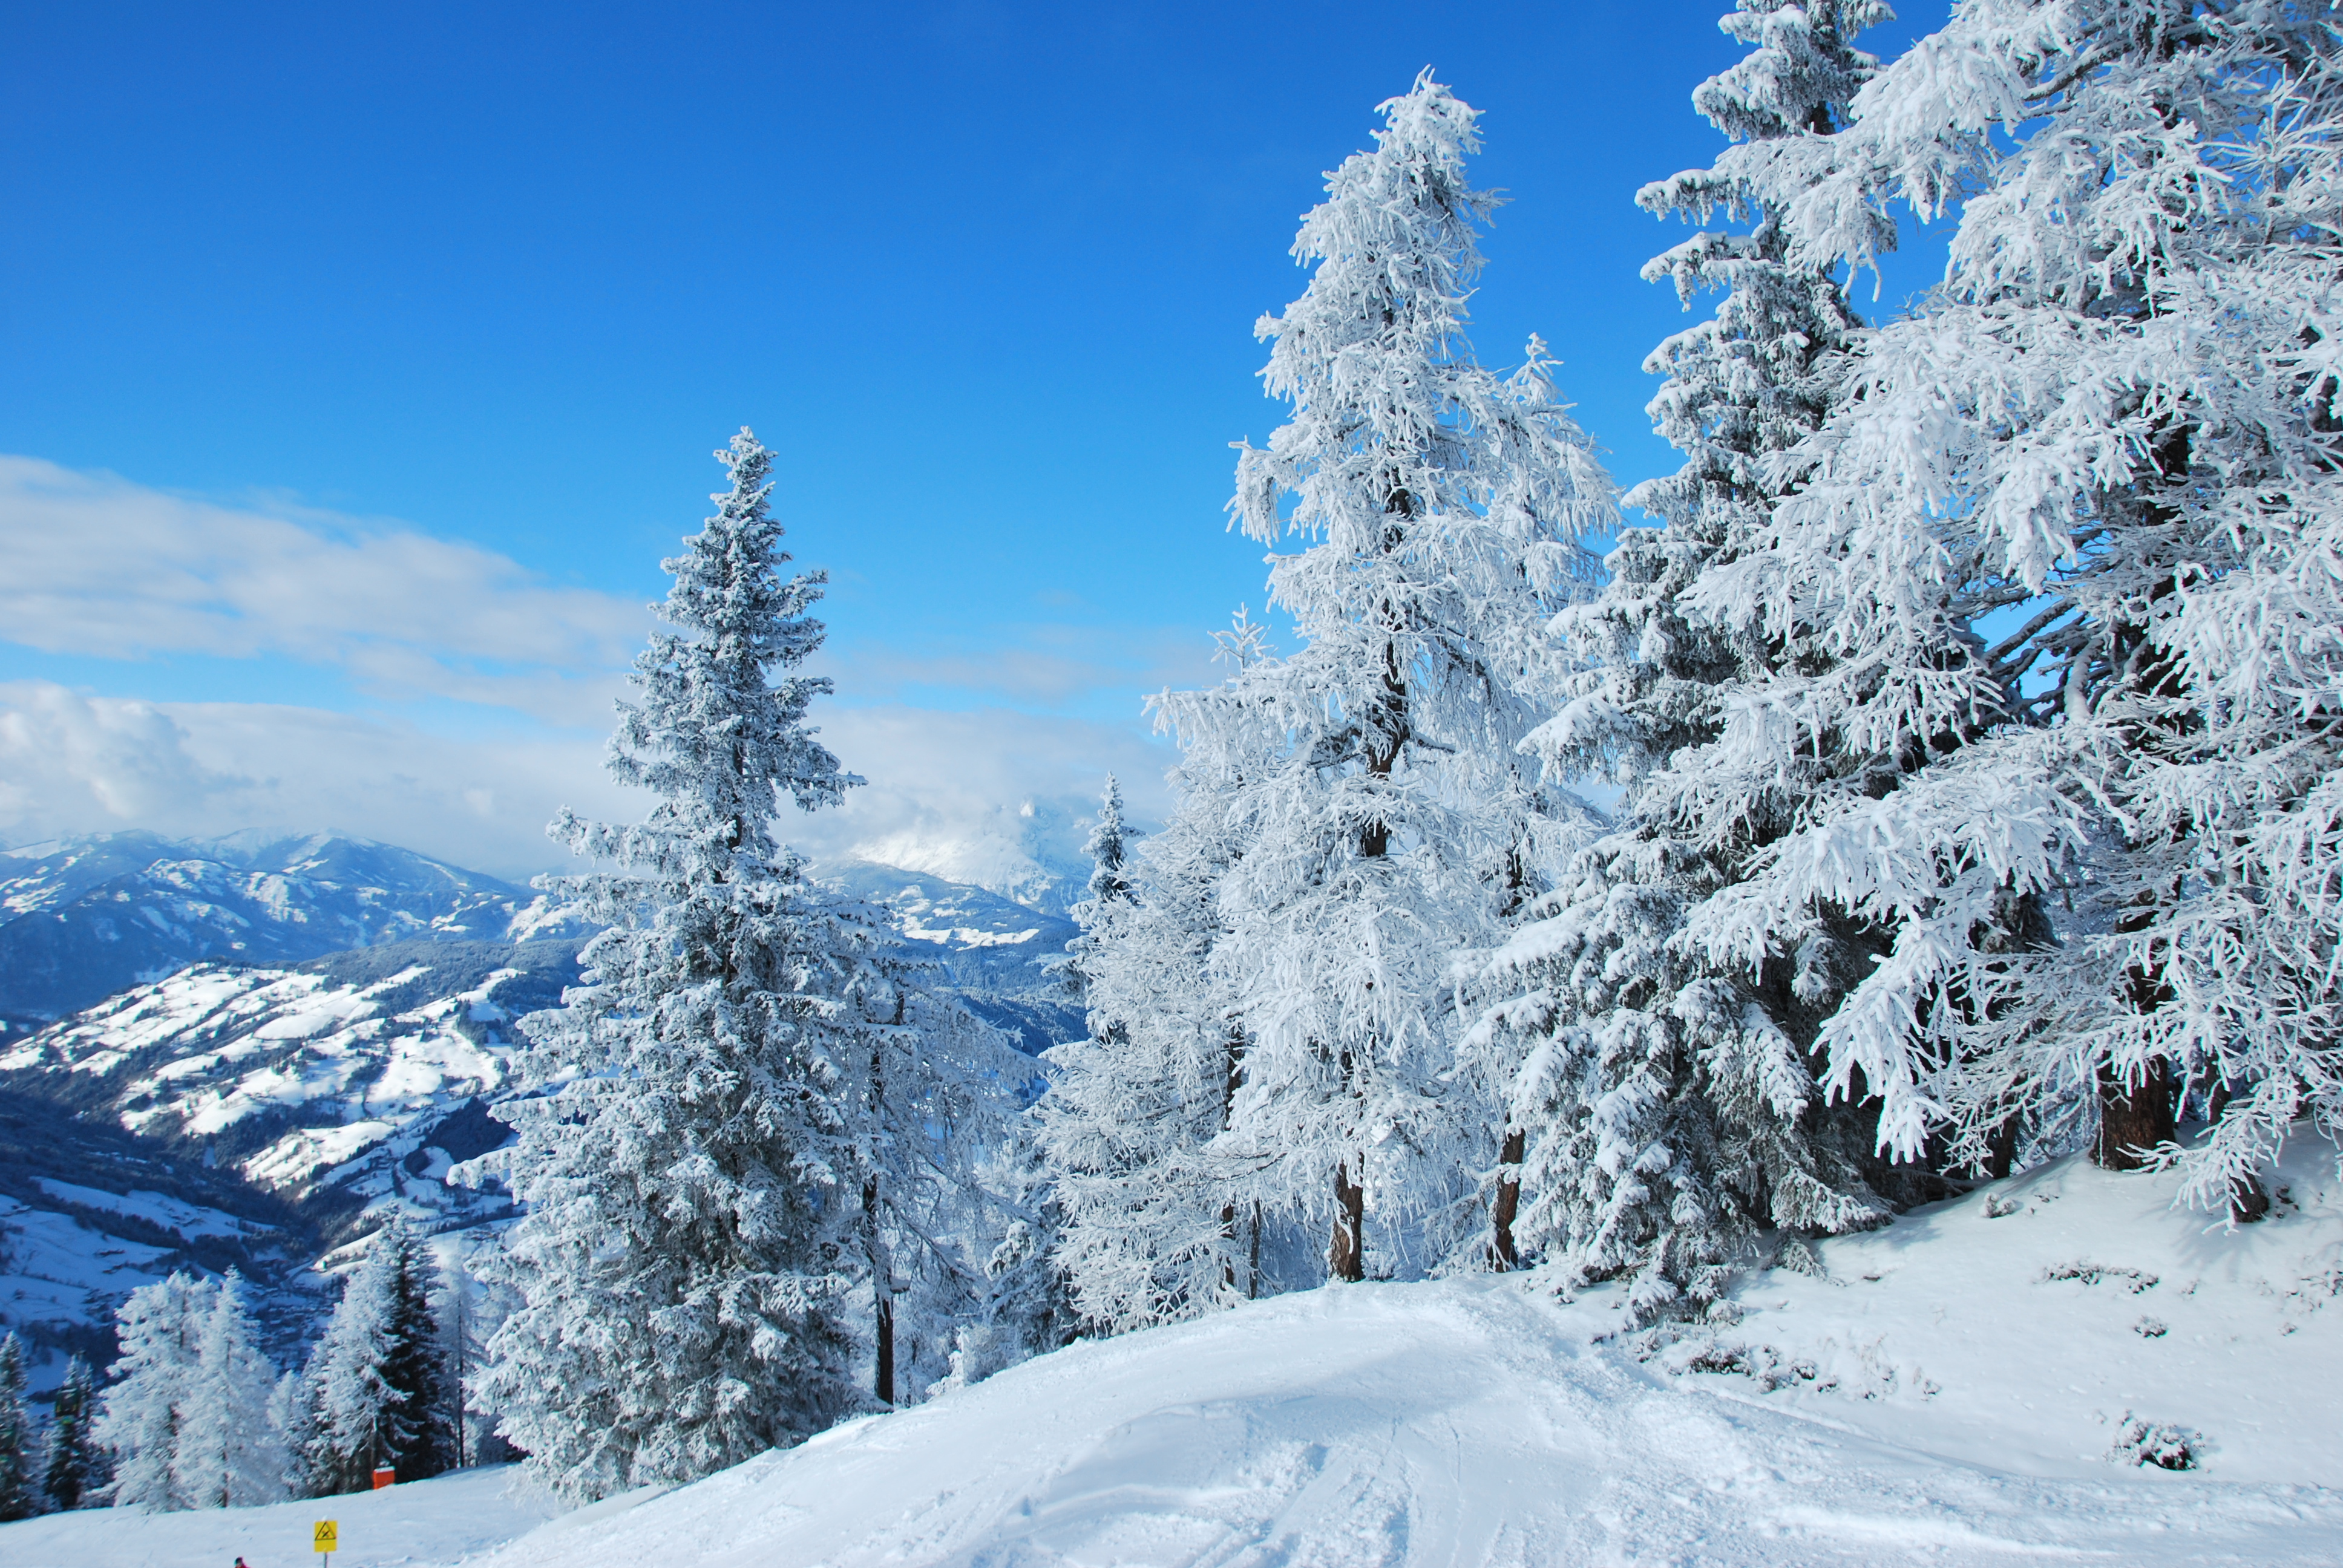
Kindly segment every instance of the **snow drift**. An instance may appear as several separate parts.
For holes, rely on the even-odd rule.
[[[2280,1217],[2232,1233],[2168,1205],[2177,1177],[2110,1174],[2068,1161],[1818,1250],[1826,1275],[1757,1274],[1736,1295],[1740,1318],[1688,1334],[1624,1334],[1608,1292],[1564,1306],[1519,1278],[1338,1287],[1256,1303],[1197,1322],[1069,1348],[919,1407],[862,1421],[582,1526],[548,1526],[488,1559],[498,1568],[630,1568],[634,1564],[1407,1564],[2005,1563],[2042,1558],[2127,1563],[2343,1562],[2343,1439],[2333,1415],[2343,1398],[2343,1206],[2329,1151],[2306,1143],[2286,1171]],[[2196,1438],[2191,1472],[2164,1472],[2123,1446],[2127,1426],[2171,1427]]]

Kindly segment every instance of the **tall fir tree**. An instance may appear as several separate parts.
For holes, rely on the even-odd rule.
[[[1222,1000],[1203,977],[1212,933],[1209,900],[1180,900],[1174,879],[1195,839],[1196,819],[1184,813],[1147,842],[1144,876],[1121,836],[1093,835],[1091,895],[1075,912],[1083,930],[1071,947],[1088,1022],[1087,1038],[1051,1049],[1051,1086],[1035,1108],[1038,1148],[1051,1177],[1061,1220],[1052,1243],[1078,1320],[1093,1332],[1118,1332],[1190,1316],[1221,1299],[1227,1251],[1217,1216],[1222,1200],[1198,1161],[1204,1146],[1222,1130],[1226,1045]]]
[[[92,1426],[98,1412],[95,1379],[87,1362],[76,1354],[69,1359],[56,1395],[42,1485],[50,1506],[61,1512],[79,1509],[105,1483]]]
[[[1495,1166],[1504,1135],[1503,1107],[1460,1105],[1447,969],[1459,945],[1491,942],[1540,884],[1571,819],[1515,749],[1545,710],[1558,672],[1546,623],[1595,576],[1584,539],[1614,525],[1612,486],[1553,387],[1551,360],[1535,338],[1519,372],[1503,378],[1478,366],[1465,334],[1466,299],[1481,265],[1476,232],[1496,203],[1464,177],[1477,114],[1427,75],[1384,106],[1375,145],[1329,176],[1326,200],[1306,216],[1292,253],[1316,271],[1300,300],[1256,328],[1272,346],[1264,387],[1293,407],[1265,450],[1242,447],[1232,518],[1248,536],[1268,546],[1292,533],[1302,552],[1272,558],[1271,600],[1294,618],[1302,646],[1244,671],[1241,691],[1170,699],[1164,713],[1192,746],[1222,724],[1270,728],[1286,739],[1275,766],[1247,790],[1250,842],[1217,891],[1225,933],[1212,950],[1247,1041],[1228,1130],[1217,1141],[1243,1203],[1329,1225],[1328,1277],[1361,1279],[1374,1244],[1393,1270],[1424,1265],[1451,1241],[1412,1237],[1414,1221],[1456,1211],[1455,1171]],[[1371,1207],[1387,1221],[1375,1239],[1365,1231]]]
[[[1664,525],[1622,531],[1602,595],[1557,618],[1582,668],[1533,744],[1563,776],[1604,778],[1621,790],[1612,829],[1580,855],[1533,922],[1493,957],[1483,982],[1500,999],[1472,1033],[1472,1054],[1505,1085],[1524,1138],[1519,1245],[1578,1279],[1624,1277],[1639,1312],[1702,1307],[1767,1232],[1812,1237],[1877,1222],[1901,1190],[1871,1156],[1870,1096],[1833,1104],[1815,1075],[1816,1030],[1881,946],[1880,934],[1847,919],[1808,931],[1795,950],[1715,961],[1684,945],[1686,920],[1754,875],[1818,796],[1872,788],[1877,759],[1852,727],[1763,730],[1773,749],[1754,759],[1729,730],[1758,727],[1833,678],[1834,660],[1812,626],[1772,635],[1720,620],[1704,596],[1767,558],[1775,505],[1804,477],[1786,461],[1842,399],[1859,326],[1834,270],[1793,259],[1784,208],[1798,192],[1780,178],[1762,187],[1729,159],[1645,187],[1638,199],[1657,216],[1747,218],[1747,232],[1704,231],[1652,261],[1645,278],[1672,281],[1687,306],[1704,290],[1723,294],[1712,317],[1661,344],[1644,367],[1667,378],[1648,411],[1686,462],[1627,496]],[[1887,12],[1873,0],[1745,0],[1721,25],[1752,51],[1694,93],[1694,105],[1762,168],[1828,145],[1876,64],[1852,41]]]
[[[94,1441],[111,1453],[115,1474],[107,1489],[107,1502],[154,1513],[192,1506],[175,1478],[175,1462],[187,1396],[200,1360],[202,1338],[216,1298],[216,1285],[197,1276],[176,1271],[164,1280],[132,1291],[116,1314],[116,1333],[123,1352],[114,1365],[93,1432]]]
[[[799,672],[824,634],[808,609],[820,597],[821,573],[781,578],[780,528],[769,513],[773,455],[745,430],[719,456],[733,483],[686,553],[663,563],[675,580],[660,612],[669,625],[639,659],[608,759],[613,776],[658,798],[641,824],[610,827],[563,813],[552,829],[575,852],[621,869],[549,881],[608,929],[586,950],[587,978],[558,1010],[525,1020],[525,1070],[538,1094],[517,1105],[519,1144],[500,1161],[529,1210],[492,1271],[518,1298],[493,1337],[476,1392],[548,1482],[574,1497],[688,1480],[802,1439],[861,1404],[850,1298],[869,1292],[874,1392],[882,1399],[941,1371],[950,1326],[925,1321],[972,1295],[982,1274],[946,1240],[938,1214],[968,1197],[954,1161],[985,1113],[990,1033],[924,986],[876,910],[840,904],[807,881],[802,863],[773,833],[781,799],[808,810],[837,803],[853,783],[805,720],[828,680]],[[899,1344],[898,1315],[908,1303],[918,1315],[918,1336]]]

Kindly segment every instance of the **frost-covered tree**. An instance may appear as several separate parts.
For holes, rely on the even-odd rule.
[[[391,1468],[403,1482],[441,1473],[452,1461],[451,1396],[446,1383],[444,1354],[430,1299],[439,1285],[438,1271],[427,1247],[399,1221],[377,1232],[365,1260],[347,1280],[340,1303],[308,1362],[299,1460],[313,1496],[367,1490],[376,1469]]]
[[[577,852],[618,869],[552,882],[608,929],[585,950],[586,980],[558,1010],[526,1020],[524,1069],[535,1094],[515,1105],[518,1146],[498,1160],[528,1207],[494,1271],[516,1293],[475,1391],[548,1481],[573,1497],[689,1480],[809,1435],[860,1404],[852,1297],[869,1292],[875,1392],[891,1400],[901,1358],[913,1383],[940,1371],[951,1334],[927,1316],[971,1294],[981,1271],[955,1250],[969,1198],[960,1167],[1000,1074],[991,1034],[924,986],[876,910],[841,904],[813,885],[773,829],[782,799],[805,810],[836,803],[852,783],[805,720],[829,682],[798,668],[820,643],[820,573],[782,578],[781,529],[769,511],[772,455],[744,430],[719,457],[733,482],[686,552],[664,564],[674,578],[659,631],[639,660],[608,761],[614,776],[657,797],[645,821],[613,827],[561,815],[552,830]],[[914,1354],[898,1358],[899,1307],[916,1310]]]
[[[194,1508],[252,1506],[279,1501],[287,1495],[287,1454],[282,1432],[270,1418],[277,1371],[254,1343],[256,1327],[240,1275],[232,1269],[221,1281],[201,1334],[196,1359],[183,1402],[181,1424],[172,1461],[174,1489]]]
[[[1687,305],[1705,290],[1722,295],[1713,317],[1662,343],[1644,367],[1667,378],[1648,411],[1686,462],[1627,496],[1664,525],[1621,533],[1602,594],[1556,619],[1581,663],[1559,711],[1533,743],[1561,776],[1605,778],[1621,790],[1612,829],[1582,853],[1532,923],[1494,955],[1482,985],[1503,999],[1473,1030],[1471,1054],[1506,1084],[1516,1124],[1528,1130],[1518,1242],[1578,1279],[1624,1277],[1640,1312],[1704,1304],[1765,1232],[1827,1233],[1877,1221],[1886,1208],[1863,1170],[1872,1141],[1865,1105],[1831,1104],[1814,1073],[1815,1031],[1881,945],[1879,933],[1845,918],[1806,933],[1795,950],[1714,960],[1684,940],[1687,920],[1753,876],[1817,799],[1861,797],[1882,774],[1881,743],[1828,689],[1863,675],[1836,659],[1813,626],[1754,630],[1715,614],[1704,596],[1768,556],[1775,507],[1803,477],[1786,462],[1845,396],[1847,354],[1859,328],[1834,268],[1793,258],[1784,210],[1803,169],[1845,124],[1852,97],[1877,67],[1852,39],[1886,13],[1875,0],[1745,0],[1721,25],[1752,51],[1694,93],[1694,106],[1741,146],[1718,166],[1649,185],[1638,200],[1655,215],[1746,220],[1745,231],[1707,230],[1654,259],[1644,277],[1673,282]],[[1831,716],[1802,729],[1788,715],[1803,702]]]
[[[1075,911],[1084,930],[1072,947],[1090,1021],[1087,1039],[1051,1049],[1051,1086],[1035,1108],[1037,1144],[1050,1174],[1060,1217],[1053,1243],[1077,1318],[1095,1332],[1120,1332],[1192,1316],[1230,1297],[1242,1278],[1232,1209],[1207,1147],[1223,1130],[1242,1032],[1206,964],[1219,929],[1213,900],[1217,881],[1237,857],[1240,829],[1224,815],[1237,779],[1208,779],[1192,764],[1174,773],[1182,801],[1171,822],[1132,856],[1120,833],[1093,835],[1092,897]],[[1241,663],[1259,657],[1258,630],[1243,621],[1225,643]]]
[[[175,1462],[187,1396],[195,1380],[203,1341],[216,1298],[216,1283],[176,1271],[164,1280],[132,1291],[116,1314],[116,1333],[123,1353],[115,1363],[93,1431],[95,1442],[112,1454],[115,1474],[106,1499],[115,1505],[159,1512],[192,1506],[175,1481]]]
[[[78,1509],[103,1483],[98,1449],[92,1431],[97,1410],[96,1383],[89,1365],[77,1354],[69,1359],[55,1402],[42,1486],[50,1506],[62,1512]]]
[[[1302,551],[1272,558],[1271,600],[1294,619],[1302,646],[1243,671],[1241,692],[1170,699],[1162,710],[1188,747],[1207,746],[1220,726],[1268,727],[1284,738],[1275,766],[1246,789],[1249,843],[1216,893],[1224,934],[1212,954],[1246,1036],[1230,1129],[1217,1141],[1242,1201],[1330,1226],[1328,1276],[1357,1280],[1367,1271],[1369,1206],[1390,1221],[1375,1240],[1387,1268],[1410,1267],[1407,1222],[1455,1201],[1455,1171],[1495,1163],[1502,1109],[1462,1104],[1446,970],[1459,944],[1489,942],[1541,882],[1561,820],[1515,747],[1544,712],[1555,669],[1547,620],[1594,575],[1583,538],[1609,529],[1615,516],[1611,485],[1554,389],[1542,343],[1509,378],[1481,367],[1465,336],[1466,300],[1481,263],[1476,232],[1495,204],[1464,177],[1477,114],[1427,75],[1384,106],[1375,146],[1334,170],[1292,248],[1315,273],[1299,301],[1256,328],[1272,346],[1264,387],[1292,408],[1264,450],[1242,447],[1232,513],[1237,527],[1267,546],[1292,533]]]
[[[2215,1124],[2187,1160],[2196,1196],[2257,1207],[2256,1171],[2306,1112],[2332,1134],[2343,1121],[2335,1040],[2343,790],[2335,772],[2343,678],[2337,338],[2338,45],[2329,16],[2281,0],[1972,0],[1855,96],[1853,121],[1785,201],[1792,260],[1818,267],[1866,257],[1887,205],[1959,213],[1946,278],[1920,312],[1868,341],[1851,397],[1791,458],[1806,480],[1776,511],[1769,559],[1712,596],[1719,618],[1757,636],[1815,627],[1833,658],[1868,671],[1873,723],[1901,737],[1896,787],[1815,803],[1758,877],[1696,933],[1711,954],[1790,951],[1838,910],[1895,937],[1822,1032],[1834,1084],[1860,1080],[1884,1097],[1881,1140],[1912,1154],[1934,1137],[1981,1164],[2017,1116],[2050,1143],[2092,1134],[2102,1162],[2121,1166],[2168,1151],[2184,1091]],[[1801,736],[1816,729],[1815,705],[1801,699],[1768,717]]]
[[[24,1519],[40,1512],[45,1500],[39,1442],[25,1403],[27,1376],[23,1345],[13,1332],[0,1334],[0,1523]]]

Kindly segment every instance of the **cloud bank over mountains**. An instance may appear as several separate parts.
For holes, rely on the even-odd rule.
[[[601,770],[612,701],[652,619],[644,604],[592,589],[550,586],[510,557],[413,530],[297,508],[236,507],[176,496],[32,458],[0,456],[0,638],[71,661],[66,679],[49,678],[40,658],[13,660],[23,678],[0,681],[0,843],[136,827],[186,838],[257,828],[352,832],[512,878],[562,865],[565,857],[541,832],[557,807],[624,820],[646,806]],[[877,859],[1027,899],[1039,898],[1072,866],[1104,771],[1120,773],[1138,817],[1161,810],[1168,751],[1138,719],[1138,692],[1193,674],[1166,633],[1020,628],[1015,646],[930,657],[865,646],[828,660],[846,696],[819,712],[825,740],[869,783],[836,812],[783,819],[789,839],[817,857]],[[306,694],[319,674],[353,694],[348,703],[156,700],[146,668],[181,656],[234,659]],[[1129,721],[1098,719],[1098,692],[1129,691]],[[111,692],[80,684],[98,658]],[[908,699],[856,707],[873,693]]]

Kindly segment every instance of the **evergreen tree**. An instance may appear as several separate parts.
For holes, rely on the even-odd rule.
[[[312,1496],[367,1490],[376,1469],[391,1469],[400,1480],[424,1479],[447,1469],[453,1449],[443,1355],[430,1299],[438,1273],[427,1251],[401,1221],[395,1221],[377,1234],[366,1259],[346,1283],[343,1298],[309,1361],[303,1412],[293,1421],[302,1441],[301,1468]]]
[[[1653,261],[1644,276],[1672,279],[1687,305],[1703,289],[1723,292],[1715,317],[1662,344],[1644,367],[1667,377],[1649,412],[1687,461],[1626,497],[1664,524],[1621,533],[1603,593],[1556,619],[1583,666],[1534,743],[1560,775],[1604,777],[1622,789],[1612,830],[1583,852],[1529,927],[1494,956],[1486,982],[1501,997],[1471,1036],[1471,1055],[1510,1092],[1527,1192],[1517,1241],[1581,1279],[1625,1276],[1639,1312],[1704,1306],[1766,1231],[1825,1234],[1875,1222],[1886,1213],[1864,1105],[1829,1104],[1813,1072],[1816,1030],[1882,945],[1879,932],[1844,918],[1805,932],[1794,950],[1714,960],[1682,941],[1688,917],[1752,877],[1816,799],[1874,789],[1881,759],[1855,723],[1798,728],[1795,705],[1845,677],[1814,627],[1764,632],[1719,619],[1708,597],[1768,560],[1774,507],[1803,479],[1785,459],[1820,427],[1842,396],[1858,324],[1832,270],[1793,258],[1784,212],[1799,188],[1785,176],[1762,188],[1731,159],[1645,187],[1638,199],[1658,216],[1748,217],[1747,233],[1703,232]],[[1694,93],[1694,105],[1763,169],[1830,141],[1877,62],[1853,47],[1855,35],[1886,14],[1874,0],[1745,0],[1722,25],[1752,53]]]
[[[1109,868],[1101,853],[1075,948],[1088,1011],[1088,1039],[1051,1049],[1052,1086],[1034,1109],[1039,1149],[1051,1173],[1061,1218],[1053,1246],[1078,1319],[1096,1332],[1114,1333],[1190,1317],[1255,1291],[1249,1204],[1242,1214],[1212,1142],[1226,1131],[1243,1052],[1244,1032],[1227,984],[1210,970],[1211,952],[1222,933],[1217,901],[1220,882],[1243,851],[1246,787],[1267,772],[1282,738],[1223,716],[1195,740],[1173,778],[1180,803],[1165,829]],[[1232,631],[1217,635],[1238,675],[1266,658],[1259,628],[1241,615]]]
[[[2195,1195],[2249,1216],[2262,1201],[2256,1174],[2306,1111],[2332,1136],[2343,1123],[2335,1052],[2343,798],[2336,769],[2343,668],[2338,578],[2338,379],[2331,367],[2339,51],[2328,17],[2274,0],[1976,0],[1858,94],[1844,146],[1807,166],[1803,198],[1785,200],[1793,260],[1817,266],[1868,256],[1880,211],[1903,201],[1931,216],[1963,202],[1946,278],[1917,314],[1865,344],[1856,391],[1796,453],[1806,484],[1775,510],[1769,564],[1714,596],[1720,620],[1756,634],[1807,625],[1875,690],[1869,719],[1906,738],[1895,784],[1812,805],[1759,876],[1691,933],[1711,953],[1789,948],[1836,910],[1895,937],[1821,1032],[1833,1084],[1867,1083],[1885,1100],[1880,1139],[1906,1155],[1939,1142],[1975,1165],[1997,1165],[2019,1119],[2043,1148],[2090,1141],[2103,1164],[2182,1158]],[[2186,1154],[2172,1141],[2183,1091],[2216,1125]],[[1775,159],[1749,177],[1780,182],[1788,166]]]
[[[24,1400],[27,1379],[23,1345],[12,1331],[0,1335],[0,1523],[26,1518],[40,1511],[44,1500],[38,1441]]]
[[[76,1354],[69,1360],[56,1396],[44,1477],[44,1490],[52,1507],[61,1511],[75,1510],[102,1485],[98,1453],[92,1428],[97,1412],[95,1382],[89,1365]]]
[[[586,950],[587,978],[558,1010],[525,1020],[527,1073],[539,1094],[515,1106],[520,1141],[503,1161],[528,1207],[495,1271],[518,1299],[495,1334],[476,1392],[552,1485],[575,1497],[691,1479],[807,1436],[859,1405],[850,1298],[870,1292],[873,1391],[886,1402],[938,1372],[950,1345],[950,1324],[928,1320],[965,1304],[982,1277],[949,1232],[970,1228],[962,1161],[1003,1075],[998,1038],[925,988],[876,911],[824,896],[772,830],[782,796],[804,810],[836,803],[855,781],[815,739],[805,715],[830,682],[797,671],[820,642],[820,573],[781,578],[780,528],[768,512],[772,455],[744,430],[719,457],[733,483],[686,553],[664,564],[674,578],[660,631],[638,663],[608,762],[613,775],[658,797],[642,824],[616,828],[561,815],[552,829],[577,852],[622,869],[553,883],[608,928]],[[908,1305],[920,1331],[898,1344],[897,1313]]]
[[[1496,1162],[1503,1108],[1457,1103],[1448,966],[1459,944],[1491,942],[1541,884],[1567,819],[1566,804],[1543,795],[1515,748],[1544,712],[1557,671],[1546,622],[1595,575],[1582,538],[1609,528],[1615,515],[1610,484],[1551,383],[1552,360],[1534,338],[1521,371],[1503,379],[1476,364],[1464,331],[1466,297],[1481,264],[1475,233],[1495,202],[1464,179],[1477,115],[1427,75],[1385,106],[1376,146],[1334,170],[1292,249],[1317,271],[1299,301],[1256,329],[1273,345],[1264,385],[1293,407],[1265,449],[1242,448],[1232,512],[1248,536],[1270,545],[1290,530],[1307,543],[1300,554],[1272,558],[1271,596],[1295,618],[1303,646],[1245,671],[1240,699],[1172,699],[1165,711],[1188,742],[1224,722],[1272,726],[1287,739],[1275,767],[1248,790],[1252,840],[1218,890],[1226,933],[1213,947],[1247,1040],[1229,1129],[1218,1141],[1244,1202],[1330,1224],[1329,1277],[1363,1278],[1370,1192],[1390,1222],[1378,1239],[1389,1268],[1411,1267],[1407,1221],[1455,1208],[1454,1171]]]
[[[176,1271],[164,1280],[131,1292],[116,1316],[122,1355],[114,1365],[93,1432],[94,1441],[113,1455],[115,1474],[106,1494],[113,1505],[136,1507],[151,1513],[190,1507],[192,1503],[176,1483],[175,1466],[184,1412],[199,1362],[203,1337],[216,1302],[217,1286],[198,1277]]]
[[[270,1407],[277,1379],[276,1370],[253,1343],[255,1328],[240,1275],[232,1269],[220,1282],[200,1336],[196,1362],[181,1403],[181,1425],[172,1459],[173,1488],[192,1507],[254,1506],[285,1498],[288,1459],[280,1428],[272,1421]]]

